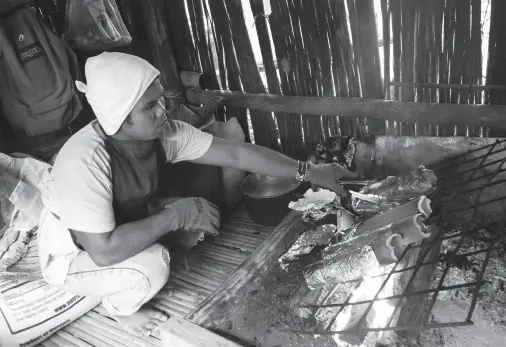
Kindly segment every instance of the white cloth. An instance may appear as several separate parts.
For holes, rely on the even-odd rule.
[[[336,193],[325,189],[321,189],[315,192],[310,188],[305,192],[304,197],[295,202],[290,202],[288,208],[298,211],[305,211],[317,207],[321,207],[331,203],[336,199]]]
[[[63,284],[71,262],[78,253],[78,249],[72,241],[68,228],[83,232],[98,233],[111,232],[116,226],[113,209],[113,195],[110,159],[105,147],[105,143],[96,132],[92,122],[69,139],[58,155],[53,168],[48,186],[48,198],[44,201],[48,209],[60,217],[60,222],[49,212],[42,222],[39,231],[39,252],[43,274],[47,282],[56,285]],[[184,122],[169,120],[161,138],[168,162],[174,163],[197,159],[206,153],[212,142],[213,136],[203,132]]]
[[[85,72],[87,85],[79,81],[75,81],[78,90],[86,94],[87,99],[94,112],[95,115],[107,135],[112,135],[117,132],[126,118],[151,84],[158,78],[160,72],[145,60],[133,55],[121,53],[111,53],[105,52],[97,56],[87,59],[85,66]]]

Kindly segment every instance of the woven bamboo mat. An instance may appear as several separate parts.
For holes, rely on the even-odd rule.
[[[194,310],[198,305],[220,287],[237,268],[262,242],[275,229],[254,224],[242,206],[230,212],[225,218],[220,229],[220,236],[207,239],[189,251],[186,263],[181,259],[172,259],[171,264],[171,273],[168,283],[149,304],[171,315],[184,317]],[[159,334],[155,332],[154,336],[140,338],[124,332],[118,324],[108,316],[107,312],[100,305],[93,310],[61,330],[39,345],[43,347],[140,347],[162,346]]]

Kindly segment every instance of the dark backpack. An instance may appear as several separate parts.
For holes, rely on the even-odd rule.
[[[12,128],[16,139],[23,142],[32,142],[32,148],[73,132],[70,127],[75,121],[82,108],[80,97],[74,88],[74,80],[79,79],[79,71],[76,56],[68,47],[63,40],[58,37],[36,13],[34,9],[23,6],[17,6],[0,14],[0,103],[5,117]]]

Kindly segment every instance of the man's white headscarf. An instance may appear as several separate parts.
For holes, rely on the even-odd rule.
[[[161,74],[158,70],[145,60],[132,55],[120,53],[108,53],[106,52],[86,60],[85,71],[87,85],[79,81],[75,81],[78,90],[86,94],[87,99],[93,110],[99,122],[107,135],[112,135],[116,133],[129,114],[148,88],[156,79]]]

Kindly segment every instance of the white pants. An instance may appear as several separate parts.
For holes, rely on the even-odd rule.
[[[144,304],[156,295],[165,284],[169,277],[170,268],[169,264],[170,258],[168,250],[160,244],[155,244],[136,255],[120,263],[111,266],[101,267],[97,266],[90,257],[87,252],[81,251],[72,262],[64,284],[58,287],[67,292],[85,296],[102,296],[102,304],[110,314],[121,316],[129,315],[135,312]]]

